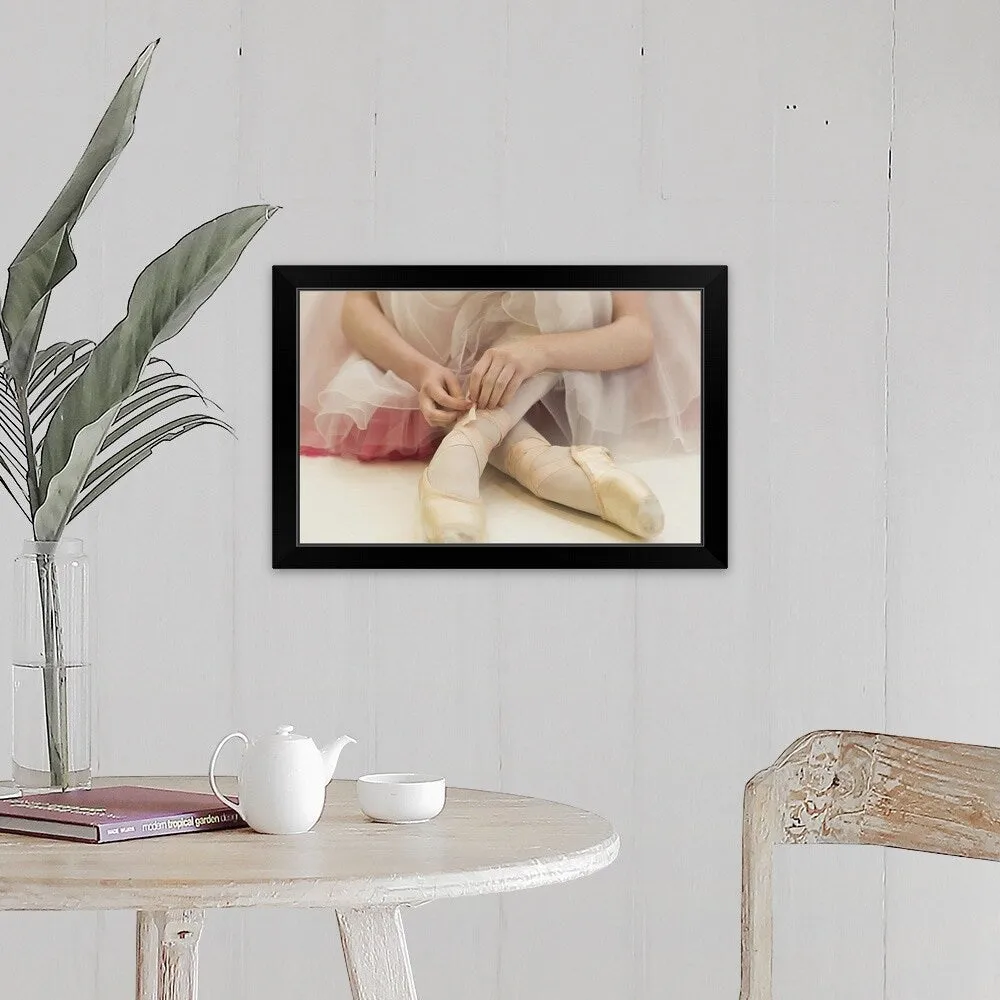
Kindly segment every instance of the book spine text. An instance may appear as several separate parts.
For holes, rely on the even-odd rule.
[[[209,830],[223,830],[243,825],[243,821],[234,810],[221,809],[208,812],[185,813],[161,817],[154,817],[103,824],[99,828],[99,842],[111,842]]]

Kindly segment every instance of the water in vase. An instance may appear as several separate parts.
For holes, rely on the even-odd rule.
[[[14,782],[23,792],[59,790],[52,787],[49,752],[46,737],[46,686],[44,680],[46,669],[41,663],[15,663],[12,670],[13,774]],[[59,672],[54,668],[48,668],[55,679],[48,688],[58,693],[58,698],[51,698],[49,713],[65,712],[69,770],[66,780],[67,787],[88,787],[91,779],[90,670],[88,664],[73,664],[62,667],[63,683],[59,683]]]

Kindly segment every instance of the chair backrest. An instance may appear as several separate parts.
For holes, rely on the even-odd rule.
[[[771,1000],[772,915],[772,854],[774,845],[828,843],[873,845],[1000,861],[1000,749],[872,733],[845,731],[816,731],[802,737],[747,783],[744,800],[741,1000]]]

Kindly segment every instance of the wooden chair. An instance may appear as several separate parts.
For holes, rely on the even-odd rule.
[[[1000,861],[1000,748],[941,742],[882,734],[844,731],[816,731],[803,736],[745,785],[743,839],[741,1000],[772,1000],[772,856],[774,845],[828,843],[873,845]]]

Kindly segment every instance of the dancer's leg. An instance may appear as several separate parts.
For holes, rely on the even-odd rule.
[[[485,539],[485,522],[479,492],[479,480],[492,451],[532,406],[556,384],[557,375],[544,372],[525,381],[505,406],[487,411],[478,412],[470,419],[465,419],[445,436],[419,482],[422,519],[425,535],[431,542],[479,542]]]
[[[477,411],[473,419],[464,421],[445,436],[427,467],[427,479],[433,489],[471,502],[479,498],[479,481],[492,451],[533,405],[555,386],[558,377],[553,373],[542,373],[525,381],[505,406],[487,411]]]
[[[602,511],[589,478],[580,466],[572,460],[570,448],[553,445],[526,420],[522,419],[508,433],[490,455],[489,462],[538,497],[601,517]]]
[[[479,412],[446,435],[428,466],[421,487],[425,532],[432,541],[482,541],[485,531],[479,495],[479,480],[489,461],[539,497],[601,517],[640,537],[651,538],[662,532],[664,516],[656,496],[640,478],[615,466],[607,450],[599,447],[561,447],[552,445],[522,418],[559,381],[556,373],[543,373],[526,380],[505,407]]]
[[[655,495],[639,477],[615,466],[606,449],[595,447],[563,447],[552,445],[523,418],[491,452],[489,462],[541,498],[598,516],[644,538],[654,537],[662,531],[664,520],[662,509]]]

